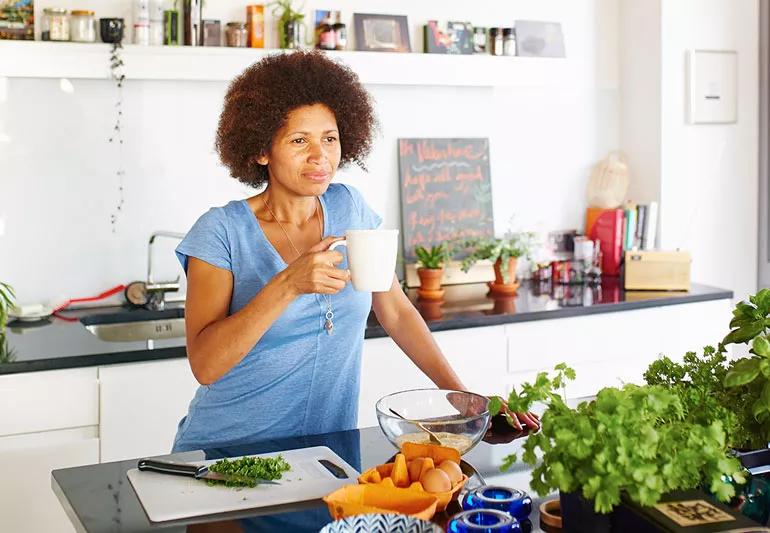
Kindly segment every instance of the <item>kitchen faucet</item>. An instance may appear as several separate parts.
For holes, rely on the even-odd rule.
[[[152,249],[156,238],[160,237],[177,239],[181,240],[185,237],[184,233],[171,232],[167,231],[157,231],[151,234],[148,244],[148,266],[146,286],[147,300],[147,308],[154,310],[163,310],[165,307],[165,293],[178,291],[180,287],[178,275],[175,281],[169,281],[155,282],[153,278],[152,261]]]

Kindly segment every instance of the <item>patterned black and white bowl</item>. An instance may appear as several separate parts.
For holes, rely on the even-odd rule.
[[[318,533],[443,533],[442,529],[435,524],[406,515],[396,514],[364,514],[350,516],[326,525]]]

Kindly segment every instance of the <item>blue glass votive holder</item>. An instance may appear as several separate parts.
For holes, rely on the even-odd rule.
[[[462,507],[464,510],[483,509],[495,509],[509,514],[520,521],[526,519],[530,514],[532,510],[532,500],[525,492],[515,489],[499,486],[488,486],[484,485],[470,491],[462,498]]]
[[[462,512],[454,516],[449,522],[447,526],[447,533],[523,533],[518,521],[508,514],[501,511],[490,509],[475,509]]]

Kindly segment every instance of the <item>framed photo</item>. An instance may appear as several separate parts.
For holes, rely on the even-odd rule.
[[[445,24],[441,24],[435,20],[430,20],[424,27],[425,53],[452,54],[472,54],[474,51],[473,40],[473,26],[468,22],[449,21]]]
[[[563,35],[560,23],[540,21],[519,20],[515,21],[516,51],[517,56],[536,57],[565,57],[565,48]]]
[[[361,51],[404,52],[411,52],[411,48],[408,25],[406,16],[396,15],[366,14],[354,13],[354,23],[356,43],[356,50]]]
[[[33,0],[0,0],[0,39],[27,40],[34,40],[34,9]]]

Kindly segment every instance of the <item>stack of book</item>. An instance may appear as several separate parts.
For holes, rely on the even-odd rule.
[[[602,255],[602,274],[611,276],[620,274],[620,268],[624,250],[649,250],[654,249],[657,224],[658,208],[657,202],[651,202],[647,204],[636,204],[628,201],[624,207],[615,209],[587,208],[585,234],[594,241],[598,240]]]

